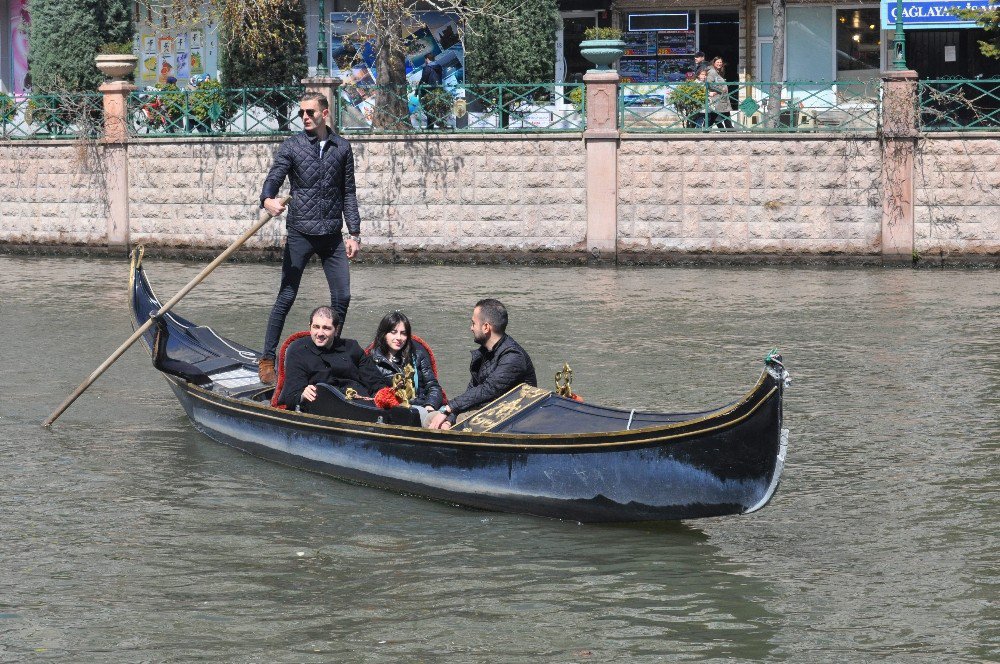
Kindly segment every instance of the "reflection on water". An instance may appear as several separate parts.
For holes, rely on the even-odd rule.
[[[985,660],[1000,655],[995,603],[997,481],[1000,285],[998,273],[780,268],[633,269],[358,266],[346,335],[367,340],[384,311],[401,307],[436,349],[446,390],[459,392],[467,380],[469,306],[482,296],[498,296],[512,309],[511,333],[531,352],[543,382],[567,360],[575,369],[575,388],[591,401],[630,407],[681,410],[713,406],[736,398],[754,382],[767,349],[779,346],[794,377],[785,412],[792,435],[783,484],[771,506],[751,516],[665,524],[590,526],[470,510],[347,484],[257,460],[211,442],[192,429],[166,386],[139,350],[129,352],[47,432],[37,425],[130,331],[124,297],[126,267],[117,261],[0,258],[0,329],[3,369],[0,524],[0,661],[45,657],[65,661],[653,661],[724,659],[744,661]],[[179,313],[257,348],[279,275],[275,265],[224,265],[179,306]],[[201,265],[146,261],[151,281],[164,300],[188,281]],[[319,269],[309,271],[287,333],[322,299],[325,288]]]

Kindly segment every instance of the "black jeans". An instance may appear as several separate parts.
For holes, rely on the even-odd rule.
[[[276,301],[269,317],[265,337],[263,357],[274,360],[286,317],[295,300],[305,266],[314,254],[320,257],[329,286],[331,307],[339,313],[343,325],[350,302],[350,286],[349,265],[341,234],[321,235],[306,235],[288,228],[283,258],[281,283]]]

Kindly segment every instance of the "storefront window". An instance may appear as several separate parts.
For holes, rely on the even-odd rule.
[[[877,78],[880,68],[880,34],[879,9],[875,7],[840,9],[831,6],[819,7],[788,7],[786,17],[785,80],[826,82]],[[769,80],[772,56],[773,14],[769,8],[760,8],[758,12],[758,52],[757,75],[762,80]]]
[[[838,9],[836,13],[836,29],[837,51],[836,57],[837,71],[837,80],[868,80],[879,76],[881,47],[879,10],[875,8],[855,8],[853,9]]]
[[[727,63],[727,74],[734,74],[738,58],[739,28],[739,13],[722,11],[672,11],[646,14],[635,13],[624,14],[621,21],[627,29],[624,36],[625,52],[619,63],[619,72],[624,83],[680,82],[694,79],[694,53],[699,50],[705,51],[709,57],[720,56]]]

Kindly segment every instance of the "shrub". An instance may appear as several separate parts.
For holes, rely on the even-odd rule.
[[[669,98],[669,102],[674,106],[678,113],[687,117],[695,113],[704,111],[707,95],[705,83],[694,81],[689,81],[675,86],[670,93]]]
[[[229,121],[235,113],[235,107],[227,97],[221,83],[210,79],[203,82],[195,90],[189,94],[189,115],[194,121],[196,127],[203,130],[224,130]]]
[[[623,33],[620,29],[611,27],[589,27],[584,30],[584,40],[621,40]]]
[[[128,42],[106,42],[99,47],[99,54],[104,55],[133,55],[133,44],[129,40]]]

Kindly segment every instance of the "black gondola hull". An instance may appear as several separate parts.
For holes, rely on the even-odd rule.
[[[762,506],[776,490],[777,458],[782,457],[780,429],[774,411],[781,406],[775,393],[746,421],[723,431],[667,444],[647,443],[609,449],[545,449],[432,443],[416,435],[408,441],[404,431],[395,431],[389,439],[380,432],[353,430],[349,422],[331,429],[315,422],[302,423],[303,414],[272,415],[240,408],[171,378],[171,386],[196,428],[221,443],[268,460],[354,482],[471,507],[589,522],[689,519],[743,513]]]

